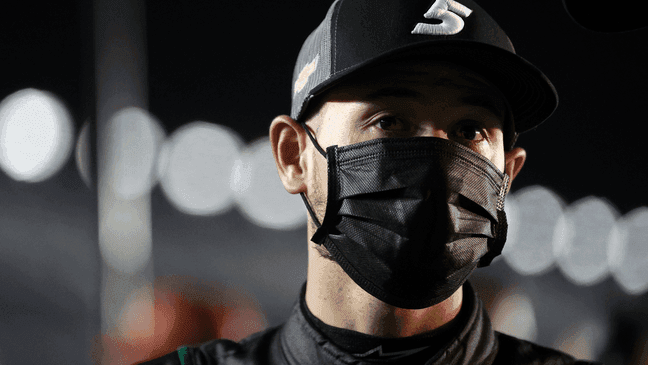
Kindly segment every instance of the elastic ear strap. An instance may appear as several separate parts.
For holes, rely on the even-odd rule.
[[[305,204],[307,209],[317,228],[321,228],[321,224],[315,214],[315,213],[306,196],[304,193],[300,193],[300,195]],[[302,122],[300,124],[304,129],[306,133],[316,149],[317,149],[319,153],[326,157],[326,153],[319,145],[311,133],[309,129],[306,124]]]
[[[325,157],[326,157],[326,153],[320,146],[310,132],[309,128],[308,127],[305,123],[300,123],[306,132],[309,138],[313,144],[316,149]]]

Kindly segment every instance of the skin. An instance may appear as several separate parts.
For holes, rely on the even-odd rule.
[[[505,152],[502,129],[508,112],[507,103],[497,88],[473,71],[452,64],[411,59],[397,61],[376,66],[335,87],[320,98],[318,107],[306,122],[322,149],[332,145],[344,146],[378,138],[433,137],[448,139],[460,143],[485,156],[513,180],[524,164],[527,152],[518,147]],[[447,323],[457,316],[462,306],[462,287],[444,301],[431,307],[414,310],[395,307],[381,301],[363,290],[329,257],[325,249],[308,240],[309,259],[307,275],[306,304],[313,314],[328,325],[382,337],[408,337],[433,330]],[[273,119],[270,131],[270,138],[279,175],[287,191],[292,194],[305,193],[314,209],[319,220],[323,221],[327,196],[327,161],[315,148],[299,123],[284,114]],[[312,237],[316,229],[309,215],[308,237]]]

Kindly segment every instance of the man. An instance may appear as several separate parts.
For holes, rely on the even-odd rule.
[[[483,306],[466,280],[475,267],[487,265],[500,253],[506,237],[505,196],[525,161],[526,151],[514,145],[517,135],[534,127],[550,116],[558,104],[554,87],[539,70],[515,54],[510,41],[493,19],[471,0],[335,0],[322,23],[304,43],[294,71],[291,115],[276,116],[270,128],[270,138],[279,175],[288,193],[301,194],[309,213],[308,240],[309,263],[307,277],[299,302],[286,324],[254,335],[238,343],[219,339],[195,348],[185,347],[150,364],[570,364],[578,363],[571,356],[493,331]]]

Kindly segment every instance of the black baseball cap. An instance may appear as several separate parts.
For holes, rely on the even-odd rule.
[[[557,107],[558,95],[553,85],[541,71],[529,62],[516,54],[513,45],[503,30],[481,7],[471,0],[335,0],[329,9],[323,22],[311,33],[304,43],[298,57],[293,74],[291,118],[300,120],[310,100],[346,77],[366,67],[391,58],[408,54],[424,55],[432,60],[441,60],[455,63],[473,70],[497,86],[507,99],[511,107],[515,125],[515,132],[520,133],[536,127],[550,116]]]

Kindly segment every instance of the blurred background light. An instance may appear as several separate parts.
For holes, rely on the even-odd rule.
[[[608,247],[611,237],[613,228],[618,215],[614,207],[607,201],[597,197],[589,196],[573,203],[566,208],[563,223],[563,234],[559,236],[556,248],[556,257],[559,268],[569,280],[578,285],[593,285],[603,280],[608,273]]]
[[[172,276],[156,276],[154,283],[130,290],[119,312],[118,325],[103,336],[104,344],[111,356],[106,362],[110,364],[131,364],[162,356],[176,350],[179,346],[206,342],[215,338],[226,338],[234,341],[238,341],[268,327],[267,320],[257,298],[246,290],[237,286],[225,285],[219,282],[202,280],[191,276],[170,275]]]
[[[162,151],[158,168],[161,186],[166,196],[175,207],[184,213],[196,215],[209,215],[222,213],[231,207],[234,201],[233,194],[230,188],[230,178],[235,162],[239,155],[242,142],[237,133],[224,126],[206,122],[197,121],[188,124],[175,131],[167,142]]]
[[[496,257],[495,260],[499,260],[500,258],[505,256],[509,254],[509,251],[513,250],[514,247],[518,239],[518,233],[520,229],[519,222],[519,216],[517,203],[515,198],[515,194],[509,193],[506,198],[504,208],[508,224],[506,241],[501,255]]]
[[[107,128],[109,139],[108,144],[110,159],[107,168],[107,175],[114,190],[122,199],[135,199],[143,194],[148,193],[156,181],[155,169],[157,156],[165,137],[165,133],[160,123],[149,113],[145,110],[137,107],[129,107],[118,110],[109,120]]]
[[[63,103],[51,93],[33,88],[28,88],[16,92],[6,97],[0,104],[0,167],[12,178],[17,181],[40,182],[54,175],[66,162],[71,152],[73,140],[73,126],[72,117]]]
[[[90,128],[90,123],[88,119],[84,123],[79,133],[76,144],[75,151],[75,162],[79,173],[86,186],[92,187],[91,168]]]
[[[111,223],[105,230],[99,233],[106,238],[99,242],[100,250],[102,256],[105,262],[118,271],[125,273],[135,273],[143,269],[150,260],[152,252],[152,242],[148,239],[140,239],[136,240],[133,238],[142,233],[142,227],[146,227],[148,223],[148,218],[135,210],[130,210],[120,209],[120,204],[115,204],[113,208],[106,211],[105,219]]]
[[[120,336],[126,340],[131,342],[153,337],[156,321],[154,310],[154,298],[152,286],[143,286],[132,291],[126,300],[119,315],[118,330]]]
[[[566,325],[565,329],[559,334],[552,347],[560,350],[582,360],[597,360],[603,351],[608,340],[607,334],[609,330],[600,319],[589,319]]]
[[[144,195],[149,193],[156,180],[156,162],[165,137],[165,133],[160,123],[147,111],[138,107],[126,107],[118,110],[107,120],[103,134],[106,139],[106,158],[103,176],[105,176],[105,197],[114,194],[111,198],[106,198],[104,204],[100,204],[100,215],[99,246],[102,257],[108,265],[122,274],[135,274],[144,269],[152,259],[152,242],[146,227],[150,227],[150,218],[142,202]]]
[[[554,260],[553,248],[554,244],[554,232],[563,212],[563,202],[553,191],[541,186],[534,185],[520,190],[515,193],[514,200],[515,212],[513,221],[517,230],[515,234],[516,238],[511,242],[507,240],[504,258],[509,265],[520,274],[527,275],[535,275],[543,273],[552,267]],[[523,230],[524,234],[516,233]]]
[[[609,256],[610,258],[609,263],[612,274],[619,285],[629,294],[637,295],[645,293],[648,289],[648,207],[641,207],[631,211],[622,217],[618,222],[618,226],[611,241]]]
[[[535,309],[530,298],[522,292],[514,289],[512,290],[504,291],[497,296],[493,304],[492,316],[491,320],[493,324],[494,329],[503,333],[516,337],[530,341],[535,341],[538,333],[537,326]]]
[[[232,173],[231,188],[236,194],[237,202],[242,213],[252,222],[262,227],[283,230],[290,230],[303,226],[306,222],[305,208],[299,195],[289,194],[285,189],[278,175],[269,139],[264,137],[250,144],[243,151]]]

